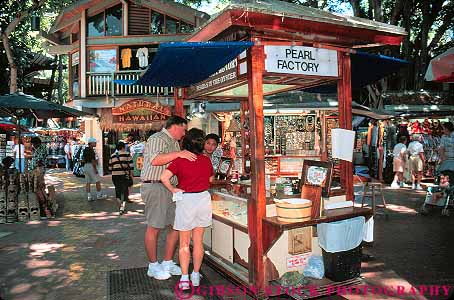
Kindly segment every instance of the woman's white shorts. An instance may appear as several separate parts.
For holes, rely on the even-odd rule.
[[[211,197],[210,192],[207,191],[199,193],[183,193],[181,198],[176,203],[175,220],[174,225],[174,229],[180,231],[189,231],[197,227],[207,227],[211,225],[212,221],[212,210]]]

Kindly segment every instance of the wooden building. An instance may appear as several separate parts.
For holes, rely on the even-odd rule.
[[[70,105],[97,114],[100,118],[85,121],[85,132],[87,137],[96,137],[98,141],[105,139],[102,144],[112,143],[112,140],[121,139],[118,130],[126,133],[130,130],[147,130],[157,126],[171,113],[173,102],[173,87],[122,86],[113,82],[118,79],[133,80],[138,79],[152,59],[160,43],[167,42],[184,41],[199,26],[209,19],[209,15],[173,1],[146,0],[138,1],[110,0],[106,1],[94,0],[82,0],[76,2],[63,10],[45,37],[51,45],[49,52],[69,55],[69,85]],[[109,151],[98,146],[99,157],[105,156]],[[107,139],[108,133],[116,130],[114,138]]]

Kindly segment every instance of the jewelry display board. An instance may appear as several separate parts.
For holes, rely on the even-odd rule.
[[[6,157],[7,138],[6,134],[0,134],[0,160]]]
[[[328,158],[331,159],[332,159],[332,138],[331,131],[333,128],[337,128],[339,127],[338,120],[337,116],[335,117],[327,117],[326,120],[326,149],[328,154]]]
[[[300,115],[287,115],[265,116],[264,122],[265,140],[265,154],[268,155],[278,154],[287,155],[307,155],[309,150],[311,156],[315,147],[315,136],[317,119],[315,112],[314,114]]]

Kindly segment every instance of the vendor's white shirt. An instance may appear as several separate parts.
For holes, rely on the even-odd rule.
[[[70,154],[71,148],[70,150],[70,146],[67,142],[67,144],[65,144],[64,149],[64,151],[66,154]]]
[[[407,150],[407,149],[406,145],[402,143],[397,143],[399,144],[396,144],[393,150],[393,157],[395,158],[402,159],[402,158]]]
[[[410,143],[408,147],[408,151],[410,155],[418,155],[420,153],[424,152],[423,146],[420,142],[416,141],[414,141]]]
[[[21,154],[20,158],[24,158],[25,157],[24,152],[25,154],[25,147],[22,143],[20,146],[20,154]],[[13,150],[15,153],[15,158],[19,158],[19,145],[15,145]]]
[[[71,152],[71,154],[73,157],[76,152],[76,149],[78,145],[75,143],[73,144],[72,144],[70,148]]]

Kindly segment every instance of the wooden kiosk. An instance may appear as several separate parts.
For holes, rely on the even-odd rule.
[[[399,45],[406,34],[402,28],[358,18],[342,16],[318,10],[272,0],[261,1],[260,3],[232,4],[199,29],[188,41],[193,42],[218,41],[251,41],[254,45],[223,69],[209,78],[210,84],[199,83],[176,93],[176,112],[183,115],[183,100],[206,99],[210,101],[241,101],[242,153],[246,164],[250,161],[251,186],[236,185],[213,189],[214,220],[210,236],[206,238],[206,244],[211,246],[211,254],[206,256],[207,260],[233,280],[245,286],[253,286],[262,292],[260,298],[266,298],[264,291],[281,273],[277,262],[271,260],[272,252],[283,252],[281,239],[293,230],[309,228],[319,223],[347,219],[357,216],[371,216],[371,210],[352,207],[332,210],[322,210],[321,216],[302,222],[287,223],[270,216],[268,209],[273,197],[267,196],[264,165],[264,115],[263,100],[264,96],[290,90],[307,88],[321,85],[337,83],[339,128],[352,129],[351,66],[350,55],[355,53],[354,48],[372,44]],[[236,206],[241,211],[241,205],[247,206],[247,216],[234,219],[220,213],[216,201],[224,197],[243,201]],[[342,160],[340,170],[341,182],[347,200],[353,200],[353,178],[352,163]],[[228,73],[232,75],[213,81],[213,76],[217,78]]]

